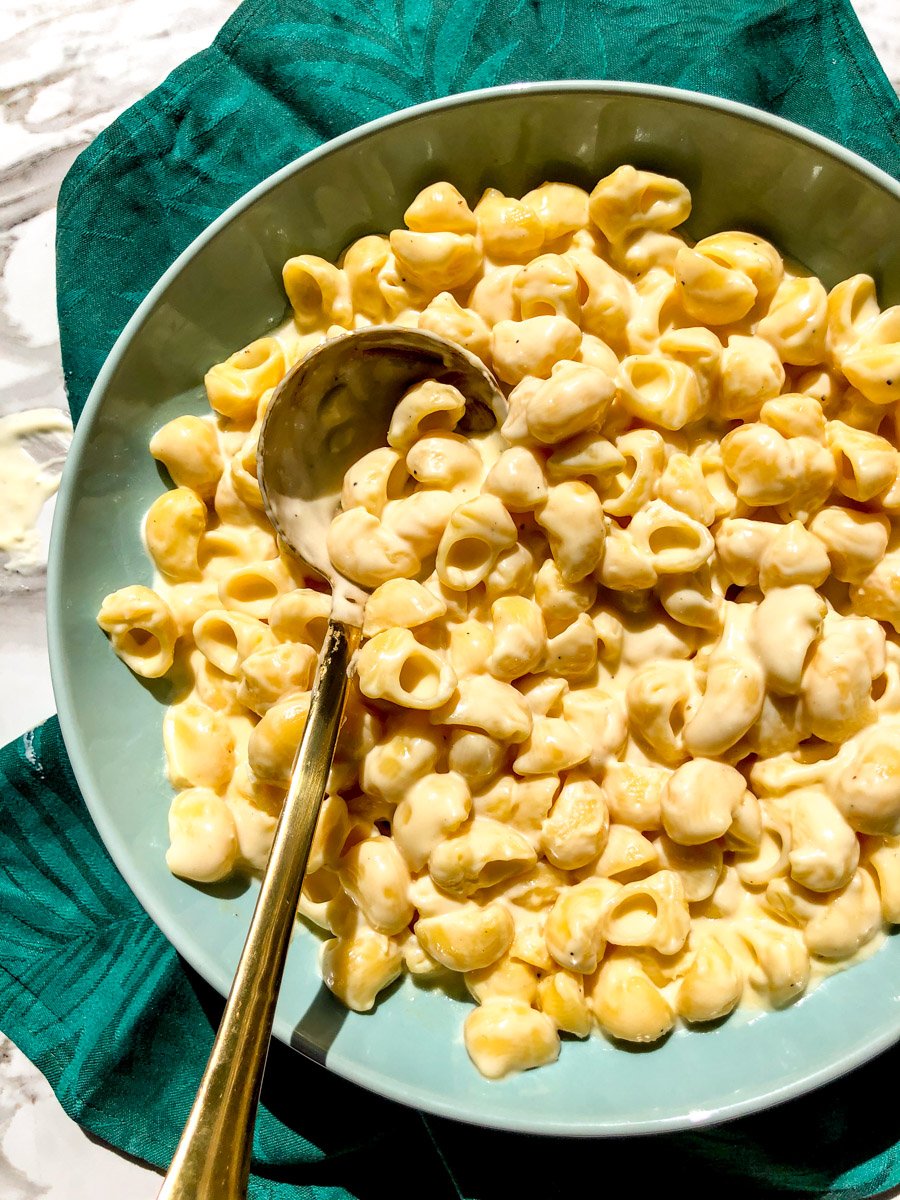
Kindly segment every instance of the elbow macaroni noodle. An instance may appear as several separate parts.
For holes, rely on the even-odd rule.
[[[425,187],[406,211],[406,228],[356,241],[336,264],[301,254],[283,268],[293,319],[207,372],[210,417],[180,416],[156,432],[149,446],[175,484],[150,506],[144,530],[157,584],[127,586],[104,599],[97,621],[126,665],[148,679],[176,670],[192,684],[165,716],[165,751],[173,787],[168,864],[176,875],[205,883],[264,866],[303,727],[330,602],[280,546],[265,518],[255,477],[258,428],[273,387],[310,348],[346,330],[384,322],[432,330],[478,354],[507,387],[510,411],[501,431],[467,439],[456,430],[466,403],[455,387],[425,380],[399,400],[385,444],[348,470],[328,546],[338,570],[372,590],[329,788],[314,842],[299,912],[325,937],[320,966],[327,986],[349,1007],[365,1012],[403,971],[430,982],[461,972],[477,1006],[465,1021],[465,1044],[477,1068],[491,1078],[555,1061],[562,1033],[653,1043],[676,1025],[717,1021],[742,1003],[784,1006],[835,967],[875,948],[900,908],[900,308],[880,310],[871,278],[858,274],[829,291],[755,234],[723,231],[694,244],[674,231],[690,214],[691,196],[680,182],[622,165],[592,190],[548,182],[516,200],[490,188],[473,209],[450,182]]]

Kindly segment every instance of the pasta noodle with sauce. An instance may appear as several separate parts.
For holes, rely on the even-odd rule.
[[[784,1006],[829,972],[875,949],[900,910],[900,309],[879,310],[872,279],[859,274],[829,290],[755,234],[726,230],[693,244],[678,232],[692,204],[681,182],[622,165],[592,190],[547,182],[518,200],[489,188],[473,210],[450,182],[427,186],[406,210],[406,228],[356,241],[336,264],[302,253],[283,268],[293,320],[208,371],[209,417],[180,416],[156,432],[149,447],[176,485],[152,504],[144,529],[157,580],[106,596],[97,620],[132,671],[154,679],[184,661],[194,687],[165,717],[165,748],[173,787],[168,862],[175,874],[204,883],[264,866],[301,734],[330,603],[283,551],[265,518],[254,471],[259,424],[274,386],[309,349],[346,330],[384,322],[434,331],[480,356],[507,388],[510,413],[501,430],[467,438],[457,431],[465,400],[454,387],[425,380],[400,398],[385,444],[351,467],[327,541],[336,568],[372,591],[331,778],[314,840],[299,912],[325,936],[320,967],[327,986],[350,1008],[365,1011],[400,973],[430,980],[461,973],[476,1004],[465,1023],[465,1043],[476,1067],[491,1078],[555,1061],[562,1033],[653,1043],[675,1026],[720,1020],[742,1003]]]

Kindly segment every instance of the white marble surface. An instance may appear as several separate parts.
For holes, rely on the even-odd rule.
[[[0,0],[0,416],[37,407],[65,407],[55,315],[53,251],[56,197],[61,179],[78,152],[122,110],[158,83],[178,63],[207,44],[237,5],[231,0]],[[147,1200],[157,1194],[159,1176],[87,1138],[63,1113],[41,1074],[0,1033],[0,1200]],[[41,571],[25,576],[8,572],[0,560],[0,745],[53,712],[44,627],[44,577]],[[855,0],[856,10],[896,90],[900,93],[900,21],[897,0]],[[46,536],[52,503],[39,524]]]

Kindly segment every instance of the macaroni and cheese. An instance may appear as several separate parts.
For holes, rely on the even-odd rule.
[[[306,715],[330,600],[283,549],[265,517],[255,471],[259,423],[278,381],[312,346],[347,330],[384,322],[433,331],[477,354],[506,386],[509,414],[500,431],[466,438],[457,429],[466,401],[454,387],[428,379],[400,397],[385,443],[350,468],[327,541],[335,568],[372,592],[329,787],[314,841],[299,911],[325,936],[320,965],[326,985],[350,1008],[366,1011],[402,972],[431,981],[462,973],[476,1006],[465,1021],[465,1042],[474,1064],[489,1078],[555,1061],[562,1033],[653,1043],[675,1027],[719,1020],[744,1002],[785,1006],[826,973],[875,948],[900,907],[900,307],[880,310],[871,277],[859,274],[829,290],[756,234],[727,230],[694,243],[674,231],[690,216],[691,197],[681,182],[622,165],[592,190],[546,182],[518,200],[489,188],[473,208],[449,182],[425,187],[405,213],[406,228],[354,241],[336,265],[303,253],[283,267],[293,318],[207,372],[210,417],[182,416],[162,426],[149,445],[175,485],[150,506],[143,533],[157,572],[154,588],[133,584],[105,598],[98,619],[124,663],[145,678],[184,668],[191,687],[166,713],[171,871],[201,883],[264,867]]]

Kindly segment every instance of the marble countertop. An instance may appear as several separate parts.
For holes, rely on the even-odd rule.
[[[41,407],[66,410],[55,315],[54,288],[55,205],[59,184],[77,154],[125,108],[159,83],[173,67],[206,45],[238,5],[232,0],[0,0],[0,413],[0,418]],[[158,1191],[160,1176],[87,1137],[62,1111],[43,1077],[10,1041],[0,1034],[0,1197],[4,1200],[95,1200],[107,1197],[148,1200]],[[44,626],[44,574],[41,569],[25,575],[8,570],[0,553],[0,674],[17,687],[0,687],[0,745],[53,712]],[[900,93],[900,26],[896,0],[854,0],[854,7],[896,90]],[[44,556],[53,502],[49,502],[37,524]]]

